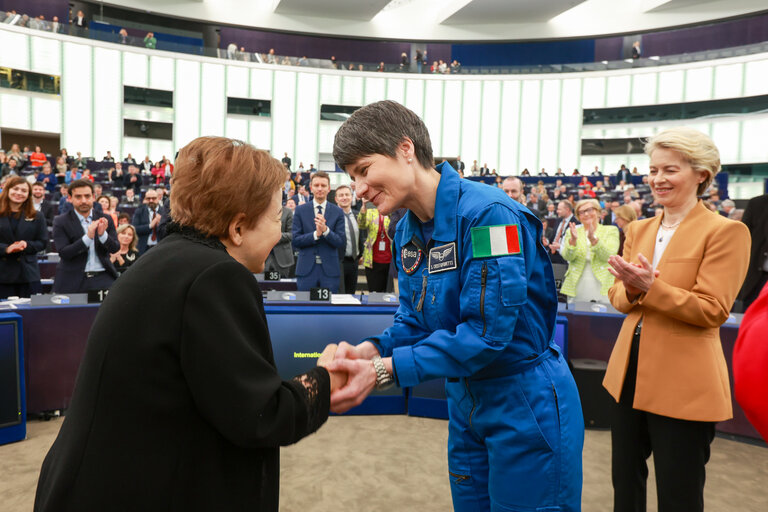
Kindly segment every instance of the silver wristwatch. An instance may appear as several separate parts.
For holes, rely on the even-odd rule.
[[[382,359],[378,354],[371,359],[376,375],[376,388],[380,390],[386,389],[394,385],[394,377],[387,371]]]

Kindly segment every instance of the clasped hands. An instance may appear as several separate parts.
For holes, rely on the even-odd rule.
[[[608,269],[615,277],[623,282],[626,291],[627,297],[630,301],[634,301],[640,294],[648,292],[655,278],[659,276],[659,271],[654,269],[645,256],[640,253],[638,255],[639,263],[634,264],[626,261],[621,256],[615,255],[609,257],[608,262],[610,266]]]
[[[87,236],[93,240],[96,236],[101,236],[106,230],[108,226],[108,222],[105,216],[100,218],[92,221],[89,226],[87,232]]]
[[[342,413],[360,404],[370,393],[376,385],[376,373],[371,360],[379,352],[371,342],[364,342],[357,346],[353,346],[343,341],[338,344],[329,344],[324,350],[317,364],[326,368],[331,376],[331,412]],[[391,360],[388,358],[383,360],[387,369],[391,371]]]

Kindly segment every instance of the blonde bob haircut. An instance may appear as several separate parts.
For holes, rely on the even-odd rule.
[[[617,217],[622,219],[628,223],[637,220],[637,214],[636,209],[629,205],[625,204],[614,209],[613,212]]]
[[[191,227],[208,236],[226,239],[231,221],[240,213],[245,213],[245,228],[253,228],[270,203],[276,191],[282,187],[285,181],[285,167],[267,153],[241,141],[222,137],[207,136],[195,139],[180,150],[176,161],[172,183],[171,214],[173,221],[181,225]]]
[[[586,198],[588,199],[583,199],[577,202],[574,208],[574,212],[578,220],[581,221],[579,210],[583,207],[581,206],[590,205],[594,207],[599,218],[602,212],[602,208],[598,200],[593,198]]]
[[[718,149],[710,137],[700,131],[690,128],[681,127],[665,130],[650,138],[645,145],[644,152],[650,157],[655,150],[660,148],[673,150],[679,153],[691,166],[696,171],[705,174],[705,180],[697,187],[697,195],[702,195],[707,189],[716,175],[721,169],[720,155]]]

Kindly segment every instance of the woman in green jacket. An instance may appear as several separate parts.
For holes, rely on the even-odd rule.
[[[569,264],[561,290],[563,294],[569,297],[569,302],[577,300],[587,302],[591,301],[609,303],[607,294],[614,281],[614,276],[609,272],[608,258],[618,253],[619,245],[619,233],[617,227],[599,224],[602,209],[597,199],[585,199],[576,203],[575,214],[582,225],[576,226],[573,222],[569,227],[570,237],[565,237],[561,250],[562,256]]]
[[[389,216],[380,215],[377,208],[367,209],[364,202],[357,219],[360,230],[367,229],[367,236],[364,243],[363,260],[368,288],[369,292],[385,292],[389,275],[389,270],[391,259],[391,241],[387,233],[390,223]]]

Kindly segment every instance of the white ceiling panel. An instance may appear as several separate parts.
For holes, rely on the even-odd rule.
[[[490,24],[516,22],[544,22],[582,3],[587,0],[539,0],[535,1],[521,0],[472,0],[443,21],[444,24]]]
[[[330,17],[355,20],[370,20],[391,1],[389,0],[356,0],[352,1],[346,0],[279,0],[274,12],[279,14],[309,16]]]

